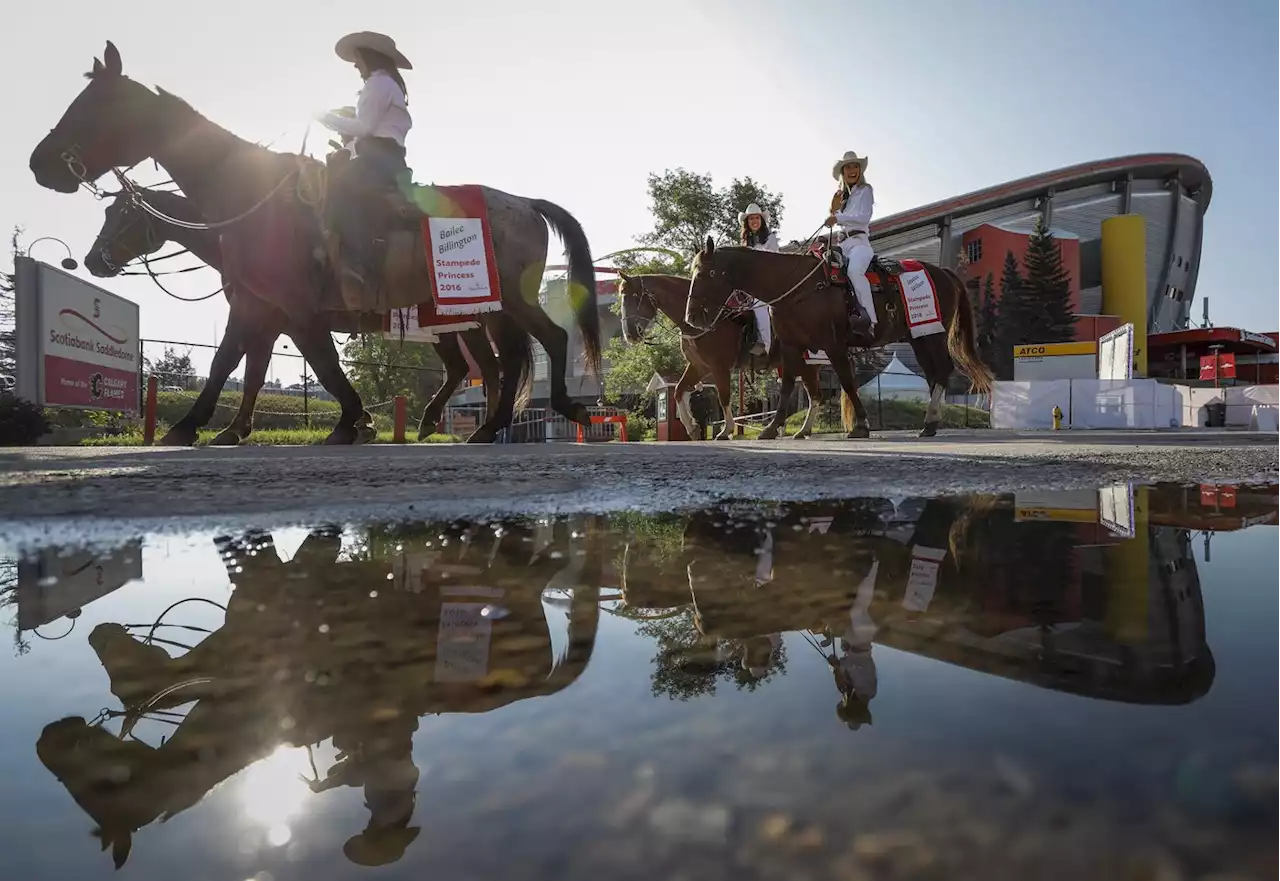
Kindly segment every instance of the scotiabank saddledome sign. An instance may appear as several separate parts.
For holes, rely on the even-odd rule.
[[[18,258],[18,282],[17,301],[19,394],[45,406],[111,410],[136,413],[139,407],[141,358],[138,305],[48,265],[23,257]]]

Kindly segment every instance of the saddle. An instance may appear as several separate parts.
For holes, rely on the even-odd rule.
[[[352,156],[346,148],[339,148],[327,157],[325,194],[319,211],[325,245],[322,263],[336,281],[344,305],[355,311],[384,311],[381,306],[389,297],[385,288],[394,266],[415,262],[413,251],[421,251],[422,210],[397,186],[367,187],[355,185],[344,177]],[[336,189],[342,198],[330,198]]]
[[[870,346],[875,342],[868,336],[869,320],[855,294],[846,270],[847,266],[843,252],[835,247],[830,247],[820,256],[826,267],[826,278],[832,286],[841,287],[846,291],[850,328],[854,337],[862,345]],[[900,288],[901,283],[898,279],[904,269],[898,260],[874,255],[865,274],[871,286],[873,302],[885,300],[891,303],[896,302],[891,295]]]

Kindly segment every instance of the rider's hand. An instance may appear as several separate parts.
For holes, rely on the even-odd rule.
[[[827,227],[833,227],[836,222],[836,218],[834,214],[830,214],[826,221],[824,225]]]

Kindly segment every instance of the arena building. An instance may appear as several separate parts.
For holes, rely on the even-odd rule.
[[[954,268],[964,261],[971,290],[976,293],[988,273],[999,280],[1007,251],[1021,261],[1028,236],[1042,218],[1061,243],[1064,266],[1071,278],[1072,303],[1079,320],[1076,331],[1078,340],[1093,340],[1129,320],[1140,336],[1188,328],[1200,262],[1204,218],[1212,196],[1212,181],[1206,167],[1193,157],[1172,153],[1127,156],[1087,163],[1039,174],[885,217],[872,223],[872,241],[878,255],[918,259]],[[1103,242],[1133,264],[1141,263],[1142,290],[1116,291],[1103,297]],[[1122,214],[1141,218],[1140,231],[1132,225],[1104,236],[1104,221]],[[908,345],[892,346],[899,358],[913,370],[918,369]]]

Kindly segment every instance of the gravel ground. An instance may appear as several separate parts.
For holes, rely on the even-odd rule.
[[[819,437],[808,441],[639,444],[357,447],[245,447],[236,449],[100,448],[30,448],[0,451],[0,535],[19,543],[54,540],[54,533],[93,538],[140,532],[347,520],[553,511],[668,510],[729,498],[798,499],[863,495],[898,496],[1094,487],[1115,482],[1274,482],[1277,478],[1276,435],[1195,431],[1171,433],[1107,432],[1049,434],[954,430],[925,441],[904,433],[885,433],[868,442]]]

